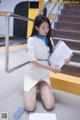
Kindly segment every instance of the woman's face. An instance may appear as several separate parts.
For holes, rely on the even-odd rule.
[[[49,30],[49,26],[47,22],[43,22],[38,29],[38,27],[36,27],[36,28],[39,34],[46,36],[48,34]]]

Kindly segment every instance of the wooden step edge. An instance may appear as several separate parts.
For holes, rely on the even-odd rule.
[[[51,87],[54,89],[60,90],[71,93],[78,95],[80,95],[80,78],[78,77],[76,77],[64,74],[60,73],[56,73],[50,72],[49,75],[50,75]]]
[[[80,16],[74,16],[70,15],[72,16],[68,15],[57,15],[63,17],[67,17],[71,18],[70,17],[78,19],[76,18],[80,18]],[[55,18],[54,17],[58,14],[52,14],[50,15],[49,16],[50,21],[51,20]],[[80,22],[76,22],[78,25]],[[71,23],[70,21],[69,23]]]
[[[59,15],[59,16],[64,17],[69,17],[70,18],[71,17],[76,18],[80,18],[80,16],[75,15],[77,16],[73,15],[75,16],[72,15],[61,15],[63,14]]]
[[[5,35],[0,35],[0,38],[5,38]]]
[[[80,55],[80,50],[72,50],[74,54],[75,53],[79,55]]]
[[[9,47],[10,52],[12,50],[16,50],[22,48],[26,48],[26,44],[23,44],[19,45],[14,45]],[[5,46],[1,47],[0,48],[0,53],[3,52],[5,52]]]
[[[76,31],[68,30],[58,29],[54,28],[54,32],[56,30],[62,32],[67,32],[76,33],[80,34],[80,31]]]
[[[66,24],[71,25],[80,25],[80,22],[73,22],[73,23],[68,21],[68,22],[63,21],[65,22],[59,21],[54,22],[57,24],[57,23],[60,24],[64,24],[68,25]]]
[[[56,0],[58,1],[54,0],[53,2],[53,0],[48,3],[50,4],[65,4],[63,5],[69,4],[73,4],[78,5],[79,3],[79,1],[62,1]]]
[[[80,68],[80,63],[79,62],[75,62],[71,61],[66,65],[75,67]]]
[[[80,13],[80,8],[78,9],[79,8],[75,9],[77,8],[67,8],[69,9],[66,8],[61,9],[64,11],[72,11],[70,12],[77,11],[75,12],[79,11]]]
[[[67,39],[58,37],[53,37],[53,39],[58,40],[71,42],[80,43],[80,40],[71,39]]]
[[[5,35],[1,35],[0,33],[0,39],[3,38],[1,39],[5,39]],[[10,35],[9,38],[13,38],[14,37]]]

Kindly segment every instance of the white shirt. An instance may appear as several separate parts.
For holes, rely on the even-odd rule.
[[[45,41],[35,36],[36,37],[29,37],[27,44],[28,59],[30,61],[36,60],[39,59],[41,59],[45,61],[38,61],[44,64],[49,65],[48,61],[47,61],[44,60],[46,59],[48,60],[49,56],[49,48],[50,47],[46,46]],[[27,65],[26,74],[24,77],[24,91],[28,91],[35,85],[40,81],[43,80],[49,84],[50,85],[49,75],[49,71],[48,70],[33,64],[34,63],[31,63]]]

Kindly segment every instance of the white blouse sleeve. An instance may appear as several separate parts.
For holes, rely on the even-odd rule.
[[[27,50],[28,56],[28,60],[32,62],[34,60],[36,60],[35,55],[35,53],[34,42],[33,38],[28,38],[27,45]]]

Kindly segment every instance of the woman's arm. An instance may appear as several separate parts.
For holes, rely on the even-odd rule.
[[[45,69],[47,69],[53,72],[57,73],[61,71],[62,70],[57,69],[57,67],[53,66],[46,65],[41,63],[36,60],[33,60],[32,63],[36,65]]]
[[[53,72],[57,72],[56,73],[61,71],[56,68],[56,67],[43,64],[38,61],[37,60],[35,56],[35,49],[34,45],[35,47],[34,43],[35,45],[33,38],[29,38],[28,40],[27,47],[28,53],[27,51],[29,61],[36,65],[45,69],[47,69]]]
[[[65,66],[66,65],[71,61],[69,59],[65,59],[64,62]]]

